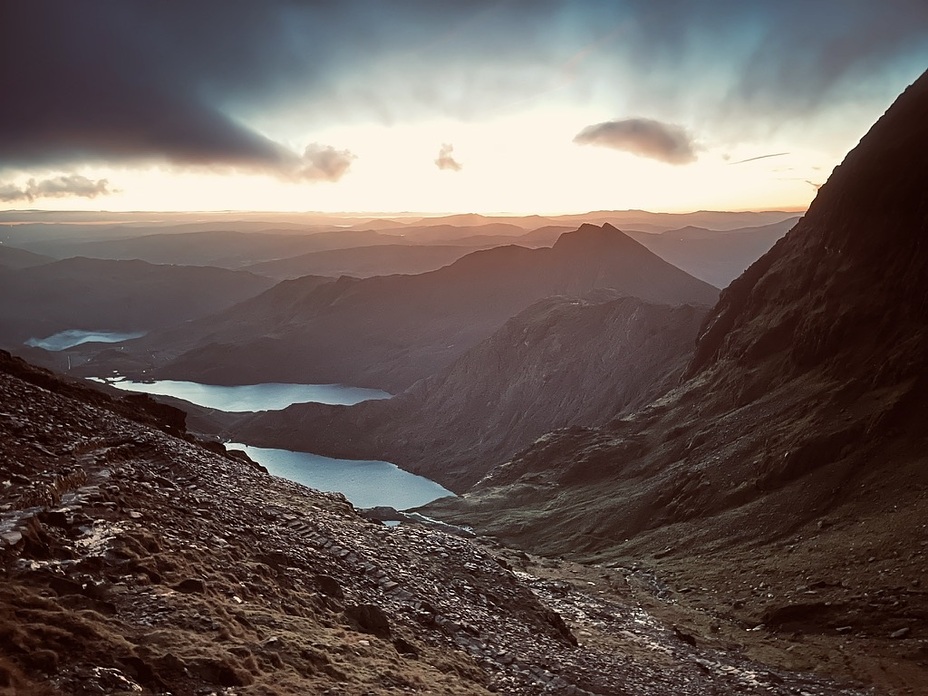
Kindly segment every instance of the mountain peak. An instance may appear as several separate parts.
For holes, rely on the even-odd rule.
[[[609,223],[605,223],[601,226],[589,223],[584,223],[576,231],[563,233],[552,247],[555,249],[604,247],[602,246],[633,248],[639,247],[643,250],[647,251],[645,247]]]
[[[928,132],[924,126],[928,121],[928,70],[902,93],[835,170],[819,192],[809,209],[807,216],[831,214],[840,206],[845,217],[871,219],[886,216],[897,218],[902,214],[913,215],[924,221],[928,207],[928,198],[924,194],[924,176],[928,166]],[[925,233],[924,229],[910,231]]]

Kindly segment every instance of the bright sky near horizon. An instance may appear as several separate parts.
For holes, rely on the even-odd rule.
[[[634,208],[673,212],[702,209],[804,209],[831,171],[903,89],[928,67],[928,5],[922,0],[840,0],[745,2],[508,0],[437,3],[423,0],[320,2],[219,0],[185,3],[38,0],[0,5],[0,77],[5,101],[0,111],[0,209],[411,211],[548,214]]]

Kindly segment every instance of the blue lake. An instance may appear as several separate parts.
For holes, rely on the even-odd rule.
[[[227,447],[245,451],[252,459],[266,467],[270,473],[319,490],[341,492],[357,507],[390,506],[400,510],[425,504],[437,498],[455,494],[431,480],[405,471],[390,462],[335,459],[309,453],[231,443]],[[391,397],[387,392],[341,385],[317,385],[270,383],[234,386],[209,385],[182,381],[162,380],[145,383],[125,380],[93,379],[123,390],[176,397],[198,405],[230,412],[273,410],[283,409],[293,403],[312,402],[348,405],[371,399],[383,399]]]
[[[335,459],[308,453],[257,447],[236,443],[227,443],[227,448],[243,450],[255,461],[266,467],[271,474],[294,481],[319,490],[342,492],[355,507],[390,506],[400,510],[422,505],[438,498],[455,494],[433,481],[405,471],[386,461],[368,461]]]
[[[146,332],[87,331],[83,330],[66,330],[41,339],[37,338],[31,338],[25,342],[25,345],[42,348],[49,351],[59,351],[85,343],[93,342],[106,343],[115,343],[137,338],[144,336]]]
[[[276,383],[228,386],[202,384],[193,382],[169,380],[158,380],[150,382],[137,382],[125,380],[111,380],[95,379],[118,389],[179,398],[201,406],[229,412],[280,410],[292,404],[310,402],[341,405],[352,405],[366,400],[390,398],[390,394],[384,391],[334,384],[319,385]]]

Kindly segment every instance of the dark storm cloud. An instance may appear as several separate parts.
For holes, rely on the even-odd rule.
[[[440,149],[439,154],[435,162],[436,166],[441,170],[461,171],[462,165],[453,157],[453,146],[450,144],[443,144]]]
[[[665,162],[670,164],[681,165],[696,161],[695,145],[687,131],[679,126],[645,118],[631,118],[605,122],[585,127],[574,139],[575,143],[583,145],[594,145],[621,150],[640,156]]]
[[[769,3],[762,15],[764,29],[750,51],[746,53],[740,75],[731,88],[725,108],[739,108],[743,111],[761,113],[767,110],[801,117],[827,103],[838,89],[844,87],[852,93],[865,87],[868,79],[879,80],[895,61],[907,58],[919,71],[928,66],[928,6],[923,0],[892,0],[886,3],[874,3],[867,0],[848,0],[843,2],[789,3]],[[908,79],[917,77],[917,70]]]
[[[86,4],[39,1],[4,5],[0,30],[0,81],[3,85],[4,108],[0,109],[0,167],[25,167],[69,162],[163,160],[180,165],[222,166],[263,171],[310,180],[335,180],[345,173],[347,157],[318,145],[302,157],[227,114],[242,95],[260,96],[275,89],[276,81],[312,73],[312,52],[298,53],[288,62],[286,9],[291,3],[121,3],[104,1]]]
[[[336,179],[343,173],[347,158],[323,151],[309,153],[311,164],[293,169],[295,153],[236,119],[231,114],[254,114],[287,99],[339,92],[339,77],[376,64],[375,57],[421,43],[413,33],[420,28],[432,38],[436,30],[499,4],[490,1],[468,3],[467,9],[441,8],[423,0],[385,5],[377,2],[330,3],[324,2],[205,0],[192,3],[98,1],[91,3],[34,0],[4,4],[0,21],[0,76],[4,105],[0,112],[0,168],[71,162],[165,159],[175,164],[244,167],[313,179]],[[318,122],[329,126],[330,114],[320,105]]]
[[[3,3],[0,14],[0,169],[73,162],[163,160],[178,164],[249,168],[292,176],[299,154],[251,126],[269,112],[300,108],[297,120],[311,142],[314,129],[329,126],[333,120],[388,123],[437,115],[474,119],[546,96],[556,87],[558,96],[580,105],[593,94],[612,93],[620,104],[644,100],[662,107],[661,118],[697,103],[705,122],[741,124],[748,118],[785,119],[806,115],[842,88],[848,100],[867,84],[882,84],[891,67],[927,64],[928,4],[921,0],[830,0],[753,3],[731,0],[651,0],[569,2],[564,0],[473,0],[461,4],[422,0],[320,2],[288,0],[200,0],[196,2],[31,0]],[[717,86],[711,101],[692,98],[704,85]]]
[[[25,202],[31,202],[40,198],[80,197],[91,198],[111,194],[107,179],[101,179],[95,181],[80,175],[73,174],[54,177],[41,180],[31,179],[23,187],[12,184],[0,184],[0,202],[12,203]]]
[[[673,107],[687,103],[694,92],[710,88],[721,78],[724,89],[716,103],[699,105],[706,119],[724,119],[737,126],[749,119],[765,123],[782,119],[803,118],[837,98],[855,101],[900,70],[906,81],[914,80],[928,64],[928,4],[922,0],[891,0],[881,4],[866,0],[785,0],[757,3],[734,0],[716,0],[695,4],[687,0],[666,0],[650,3],[616,3],[627,11],[628,30],[621,38],[634,75],[643,78],[644,89]],[[668,71],[678,73],[679,81],[650,80]],[[891,98],[904,82],[895,84],[883,98]]]
[[[170,37],[155,24],[148,24],[134,10],[154,5],[104,2],[84,4],[40,2],[6,4],[0,30],[0,67],[5,83],[5,107],[0,112],[0,164],[24,165],[71,161],[165,158],[180,164],[229,164],[272,166],[283,160],[282,147],[235,122],[208,101],[196,82],[197,66],[189,65],[186,70]]]

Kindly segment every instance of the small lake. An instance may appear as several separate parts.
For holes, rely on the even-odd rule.
[[[355,507],[390,506],[400,510],[419,506],[441,497],[455,494],[429,479],[405,471],[386,461],[370,461],[335,459],[308,453],[257,447],[236,443],[227,443],[226,448],[243,450],[255,461],[266,467],[271,474],[297,482],[318,490],[342,492]]]
[[[419,506],[438,498],[455,494],[431,480],[405,471],[390,462],[337,459],[309,453],[229,443],[228,447],[245,451],[252,459],[266,467],[271,474],[294,481],[319,490],[341,492],[357,507],[390,506],[400,510]],[[176,397],[202,406],[229,412],[279,410],[295,403],[313,402],[348,405],[367,400],[391,398],[385,391],[338,385],[317,385],[274,383],[232,386],[210,385],[184,381],[160,380],[149,382],[137,382],[121,379],[89,378],[123,390]]]
[[[122,390],[175,397],[202,406],[229,412],[280,410],[292,404],[310,402],[337,405],[352,405],[363,401],[375,399],[388,399],[391,395],[385,391],[334,384],[316,385],[304,384],[270,383],[230,386],[202,384],[193,382],[169,380],[158,380],[150,382],[137,382],[126,380],[93,379]]]
[[[49,351],[59,351],[89,342],[110,343],[116,343],[144,336],[146,332],[87,331],[83,330],[66,330],[41,339],[37,338],[31,338],[25,342],[25,345],[42,348]]]

